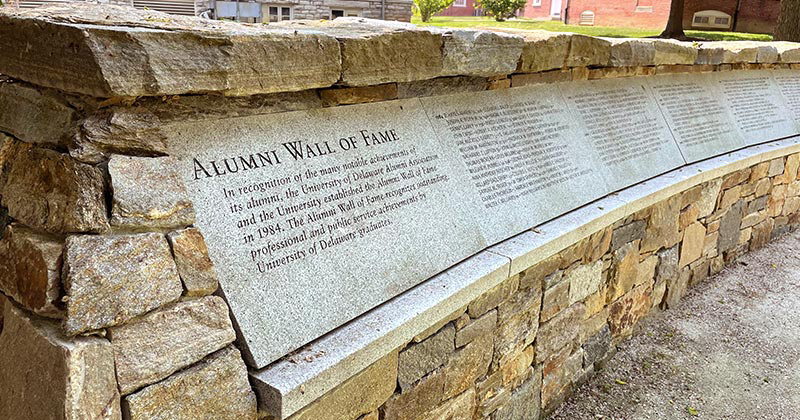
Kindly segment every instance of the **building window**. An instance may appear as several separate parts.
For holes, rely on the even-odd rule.
[[[452,5],[454,7],[466,7],[467,5],[467,4],[466,0],[455,0]]]
[[[540,7],[542,3],[541,4],[541,0],[532,0],[532,5],[535,7]]]
[[[268,14],[269,22],[275,22],[291,20],[292,16],[292,8],[287,6],[268,6]]]
[[[703,28],[726,29],[730,29],[731,23],[731,16],[723,12],[714,10],[703,10],[705,11],[700,11],[694,14],[692,21],[692,27]]]
[[[354,9],[331,9],[330,19],[332,20],[341,17],[361,17],[361,11]]]

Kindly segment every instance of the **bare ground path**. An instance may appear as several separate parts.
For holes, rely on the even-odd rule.
[[[577,390],[567,402],[551,416],[550,420],[648,420],[718,419],[731,420],[800,420],[800,232],[794,232],[760,250],[743,256],[723,272],[693,287],[677,308],[655,314],[644,321],[642,331],[619,345],[617,354],[602,371]]]

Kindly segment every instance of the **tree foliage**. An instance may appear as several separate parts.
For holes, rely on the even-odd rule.
[[[775,34],[775,40],[800,42],[800,0],[782,0],[780,13],[778,23]]]
[[[414,7],[420,15],[423,22],[428,22],[433,15],[449,7],[455,0],[414,0]]]
[[[498,21],[503,21],[508,18],[514,17],[517,11],[525,6],[527,0],[477,0],[480,7],[486,11],[489,15],[493,17]]]

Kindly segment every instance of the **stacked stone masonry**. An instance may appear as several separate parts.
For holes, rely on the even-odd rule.
[[[0,379],[0,419],[237,419],[275,418],[268,401],[256,401],[225,300],[218,295],[218,281],[185,186],[166,152],[161,127],[174,123],[580,80],[765,69],[800,69],[800,44],[731,42],[693,44],[658,40],[608,40],[579,35],[529,31],[497,32],[416,28],[412,25],[359,19],[252,26],[199,20],[111,6],[69,5],[24,12],[0,11],[0,96]],[[547,414],[614,354],[615,345],[632,334],[643,316],[675,306],[689,287],[723,270],[741,254],[758,248],[800,225],[800,154],[796,150],[694,184],[602,227],[506,279],[457,311],[431,324],[401,345],[290,416],[291,420],[535,419]]]

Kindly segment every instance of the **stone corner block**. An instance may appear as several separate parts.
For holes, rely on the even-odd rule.
[[[338,80],[340,72],[340,49],[335,39],[320,33],[300,33],[273,29],[271,25],[248,25],[172,15],[154,11],[107,4],[88,4],[79,2],[44,8],[0,13],[0,73],[48,87],[98,97],[126,97],[172,95],[215,92],[238,96],[318,88],[331,85]]]
[[[108,231],[108,224],[105,197],[105,186],[104,175],[100,169],[79,162],[68,156],[52,150],[17,143],[11,146],[6,159],[2,203],[7,208],[11,217],[32,228],[53,233],[91,232],[95,233]]]
[[[749,41],[716,41],[710,42],[700,43],[698,47],[698,54],[696,64],[704,65],[708,64],[713,65],[724,64],[747,63],[758,63],[759,52],[762,48],[761,43]],[[765,50],[763,54],[768,55]]]
[[[566,60],[566,67],[606,66],[610,64],[612,49],[612,44],[608,40],[600,38],[577,34],[573,34],[570,39],[569,55]]]
[[[203,296],[212,294],[218,289],[218,278],[212,262],[209,256],[205,240],[200,230],[196,228],[189,228],[169,233],[167,237],[171,245],[177,268],[185,289],[187,296]]]
[[[651,66],[655,65],[656,48],[656,44],[651,41],[639,39],[634,39],[606,38],[611,44],[610,65],[617,67],[624,67]]]
[[[222,298],[215,296],[209,296],[199,299],[180,302],[152,312],[137,320],[110,329],[110,338],[114,351],[118,384],[122,394],[128,394],[142,387],[156,382],[222,348],[233,342],[235,335],[228,313],[228,307]]]
[[[255,395],[248,381],[247,370],[238,350],[233,347],[228,347],[217,352],[193,366],[158,383],[154,384],[124,398],[122,405],[126,420],[151,420],[155,419],[184,420],[204,419],[227,420],[256,420],[257,412],[257,404]]]
[[[95,337],[78,337],[71,339],[64,336],[57,323],[30,315],[12,303],[6,303],[4,327],[0,339],[0,385],[0,419],[56,419],[76,420],[80,419],[121,420],[120,399],[114,374],[113,350],[107,340]]]
[[[800,63],[800,43],[780,41],[771,43],[771,45],[777,49],[779,56],[778,62],[783,63],[791,64],[792,63]]]
[[[157,232],[131,235],[87,236],[69,236],[66,241],[64,259],[64,286],[66,294],[66,309],[65,330],[71,335],[121,324],[179,298],[183,290],[169,246],[165,237]]]
[[[177,170],[177,159],[170,157],[148,158],[121,156],[113,156],[108,164],[113,196],[111,225],[133,228],[171,228],[188,226],[194,223],[195,217],[194,208],[183,180]]]

